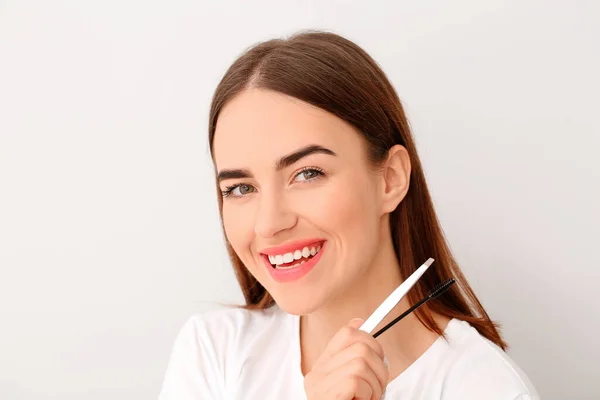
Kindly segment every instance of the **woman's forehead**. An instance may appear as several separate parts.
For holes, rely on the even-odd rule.
[[[250,89],[244,91],[227,103],[221,112],[217,122],[213,146],[215,161],[219,168],[228,168],[239,167],[241,163],[251,164],[274,160],[308,145],[318,145],[329,148],[341,155],[353,152],[351,147],[359,145],[359,136],[348,123],[328,112],[297,99],[276,92],[257,89]]]

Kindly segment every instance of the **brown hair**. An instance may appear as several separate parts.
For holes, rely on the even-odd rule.
[[[410,186],[407,194],[390,216],[390,229],[402,276],[407,277],[428,258],[435,258],[435,263],[408,294],[409,303],[414,304],[439,283],[453,278],[457,281],[448,292],[416,311],[417,318],[429,329],[439,334],[443,333],[432,317],[431,312],[467,321],[485,337],[506,350],[506,344],[499,334],[497,324],[492,322],[459,268],[445,239],[435,212],[414,141],[400,101],[392,85],[376,62],[361,48],[351,41],[333,33],[306,31],[297,33],[287,39],[274,39],[252,46],[230,66],[215,91],[209,117],[209,138],[211,153],[219,113],[225,104],[244,89],[254,87],[275,91],[297,98],[327,111],[356,127],[366,140],[369,160],[375,165],[382,163],[392,146],[399,144],[407,149],[411,162]],[[262,285],[252,276],[226,240],[229,254],[248,309],[263,309],[274,305],[274,300]],[[222,198],[219,193],[219,208],[222,215]]]

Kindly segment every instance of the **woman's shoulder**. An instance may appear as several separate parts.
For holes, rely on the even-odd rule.
[[[467,322],[455,319],[449,323],[445,332],[453,357],[444,384],[444,393],[448,394],[448,398],[475,399],[484,398],[492,400],[496,399],[509,400],[532,400],[539,399],[538,393],[526,374],[508,354],[498,346],[483,336]]]
[[[281,323],[282,320],[289,319],[290,316],[275,305],[265,309],[248,309],[236,306],[231,306],[222,308],[218,308],[203,312],[194,314],[189,317],[185,324],[194,325],[206,329],[222,331],[227,329],[234,330],[252,328],[257,329],[266,328],[275,323]]]
[[[261,337],[270,330],[284,330],[286,325],[289,326],[293,324],[293,316],[289,315],[276,306],[261,310],[251,310],[240,307],[232,307],[220,308],[194,314],[188,318],[181,329],[179,336],[186,336],[191,339],[200,341],[215,348],[231,347],[235,345],[242,346],[248,341],[254,341],[256,337]]]
[[[248,310],[241,308],[224,308],[198,313],[188,317],[179,331],[173,345],[160,396],[160,400],[206,398],[222,399],[230,398],[227,394],[234,389],[245,363],[262,355],[267,349],[272,348],[270,341],[274,338],[287,339],[273,333],[289,331],[294,328],[294,318],[275,306],[265,310]]]

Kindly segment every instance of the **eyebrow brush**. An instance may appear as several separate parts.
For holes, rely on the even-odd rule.
[[[430,300],[438,297],[448,290],[456,281],[452,278],[447,281],[439,284],[430,291],[428,295],[414,305],[374,334],[373,337],[376,338],[390,328],[395,324],[411,313]]]

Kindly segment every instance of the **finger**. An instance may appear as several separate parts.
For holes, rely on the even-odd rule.
[[[326,379],[327,382],[324,387],[325,391],[330,391],[335,388],[345,387],[344,384],[351,388],[354,387],[358,387],[359,380],[367,383],[370,389],[369,390],[370,395],[375,399],[379,400],[384,390],[387,385],[387,381],[382,385],[375,373],[364,359],[356,358],[341,366],[328,375]],[[371,399],[371,397],[367,397],[367,399]]]
[[[378,341],[372,337],[369,333],[360,330],[355,326],[359,326],[363,323],[357,321],[363,321],[356,319],[351,321],[349,325],[342,327],[330,341],[327,346],[324,352],[327,356],[331,357],[346,348],[359,341],[363,341],[369,345],[382,360],[384,356],[383,349]]]
[[[356,342],[333,357],[332,357],[324,367],[324,371],[326,374],[331,373],[356,359],[361,359],[365,361],[368,366],[374,373],[381,387],[385,388],[389,380],[389,371],[384,362],[374,350],[366,342]]]
[[[330,388],[326,393],[327,394],[326,398],[345,400],[366,400],[379,399],[373,396],[373,392],[369,383],[359,378],[353,377],[347,377],[347,379],[337,380],[335,381],[335,385]]]
[[[359,318],[353,318],[348,324],[348,326],[357,329],[359,329],[365,321],[363,319]]]

